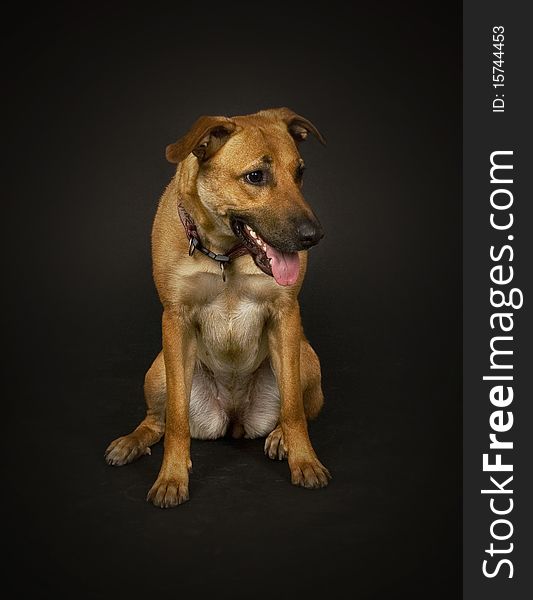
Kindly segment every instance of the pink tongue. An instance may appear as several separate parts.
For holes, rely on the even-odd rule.
[[[297,252],[285,253],[278,250],[266,244],[266,254],[270,261],[272,272],[275,280],[279,285],[286,286],[294,284],[298,278],[299,272],[299,257]]]

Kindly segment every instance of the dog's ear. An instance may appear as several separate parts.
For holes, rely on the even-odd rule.
[[[286,124],[290,134],[298,142],[305,141],[309,133],[311,133],[324,145],[326,145],[326,140],[312,122],[296,113],[290,109],[284,107],[276,110],[280,117]]]
[[[182,161],[192,152],[200,161],[204,161],[211,157],[227,140],[236,128],[236,124],[228,118],[220,116],[201,116],[193,125],[187,134],[176,142],[167,146],[166,151],[166,157],[169,162],[174,163],[178,163]]]

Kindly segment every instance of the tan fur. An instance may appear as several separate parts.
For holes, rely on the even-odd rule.
[[[268,435],[264,451],[272,458],[287,458],[293,483],[310,488],[326,486],[330,475],[315,454],[308,436],[307,419],[316,417],[323,403],[319,360],[303,334],[297,298],[307,267],[307,251],[299,251],[300,271],[297,283],[284,287],[260,270],[247,253],[228,264],[224,283],[218,263],[199,253],[188,256],[188,240],[176,207],[180,201],[196,223],[203,245],[222,254],[238,242],[229,224],[230,214],[249,215],[271,236],[290,235],[279,231],[296,218],[316,219],[304,199],[293,173],[301,161],[296,142],[303,140],[309,131],[324,141],[312,123],[287,109],[275,109],[241,117],[202,117],[185,137],[167,148],[167,157],[178,164],[176,174],[161,198],[153,226],[152,247],[154,280],[164,309],[162,322],[163,348],[146,375],[145,389],[147,416],[134,432],[114,441],[105,452],[108,463],[121,466],[148,452],[150,447],[165,435],[164,457],[159,475],[147,498],[160,507],[173,506],[188,500],[188,472],[190,468],[190,436],[209,439],[226,435],[255,437]],[[272,186],[256,188],[243,182],[242,175],[268,156],[274,179]]]

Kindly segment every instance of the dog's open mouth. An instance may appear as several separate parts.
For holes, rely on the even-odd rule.
[[[256,264],[262,271],[268,275],[272,276],[279,285],[286,286],[293,285],[298,279],[300,266],[298,252],[284,252],[270,245],[255,231],[247,224],[239,220],[232,220],[232,227],[235,233],[251,253]]]

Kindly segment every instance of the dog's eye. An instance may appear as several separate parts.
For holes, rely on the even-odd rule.
[[[253,185],[260,185],[264,183],[265,179],[265,175],[263,171],[261,170],[257,170],[246,174],[245,176],[245,180],[249,183]]]

